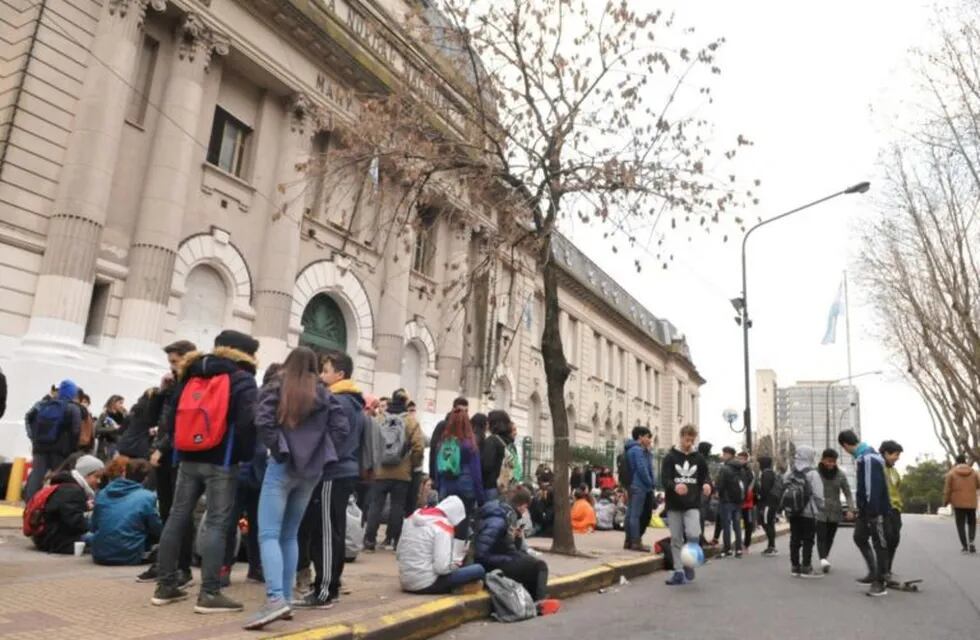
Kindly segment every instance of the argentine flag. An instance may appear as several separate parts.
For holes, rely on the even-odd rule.
[[[828,314],[827,327],[823,338],[821,344],[826,345],[836,343],[836,331],[838,318],[843,311],[845,313],[843,301],[843,281],[839,286],[837,294]]]

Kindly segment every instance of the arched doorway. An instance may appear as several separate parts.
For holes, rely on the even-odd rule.
[[[228,299],[228,288],[224,280],[217,270],[204,263],[193,268],[188,275],[185,284],[185,292],[181,300],[181,306],[177,322],[178,337],[192,341],[201,351],[209,351],[214,340],[225,324]]]
[[[334,299],[327,294],[321,293],[313,297],[304,309],[301,322],[303,330],[299,341],[300,345],[309,347],[319,354],[331,351],[347,351],[347,330],[342,311]]]
[[[423,378],[428,360],[423,346],[413,340],[404,345],[401,366],[401,385],[408,393],[410,398],[418,403],[422,399],[420,395],[424,389]]]

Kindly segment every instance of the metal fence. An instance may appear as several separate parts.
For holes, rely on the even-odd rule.
[[[615,441],[607,441],[603,448],[580,446],[571,447],[570,467],[587,465],[596,466],[604,466],[610,468],[618,478],[617,457],[624,452],[624,445]],[[529,436],[523,439],[521,445],[521,457],[525,479],[533,481],[535,471],[541,463],[553,468],[554,464],[554,446],[552,442],[540,441],[536,442]],[[660,469],[666,450],[654,450],[654,473],[657,489],[663,490]]]

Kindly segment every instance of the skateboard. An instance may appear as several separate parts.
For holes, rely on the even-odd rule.
[[[923,579],[913,579],[909,580],[890,581],[886,584],[888,588],[906,592],[919,592],[920,590],[919,584],[923,582]]]

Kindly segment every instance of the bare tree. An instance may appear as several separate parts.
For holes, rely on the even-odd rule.
[[[571,218],[600,226],[616,252],[620,244],[648,252],[648,237],[685,223],[707,228],[754,195],[749,191],[737,192],[735,175],[713,176],[749,141],[739,135],[728,148],[711,153],[709,123],[699,112],[712,98],[707,82],[719,71],[714,58],[722,40],[709,40],[701,46],[683,46],[695,37],[692,29],[673,29],[672,19],[658,12],[636,13],[627,2],[596,3],[589,0],[504,0],[484,3],[444,0],[437,11],[423,9],[405,20],[434,60],[431,66],[414,70],[401,87],[366,97],[356,129],[346,132],[344,142],[327,165],[332,167],[374,163],[396,179],[408,208],[462,191],[470,203],[491,203],[498,221],[491,242],[495,250],[518,249],[534,258],[532,266],[543,279],[544,321],[541,345],[555,445],[556,495],[568,496],[569,430],[563,389],[570,372],[559,333],[558,268],[551,245],[561,219]],[[575,552],[567,500],[557,499],[553,550],[567,553]],[[657,266],[667,266],[670,257],[656,253]],[[393,214],[397,221],[407,224],[413,216]],[[634,259],[637,270],[649,259]]]
[[[980,462],[980,272],[977,261],[980,242],[977,217],[980,200],[980,30],[973,13],[955,25],[944,29],[941,45],[935,53],[920,53],[921,73],[926,99],[919,121],[907,138],[895,144],[885,159],[889,180],[882,216],[867,235],[862,274],[882,325],[882,338],[922,397],[930,413],[934,433],[950,458],[962,452]]]

